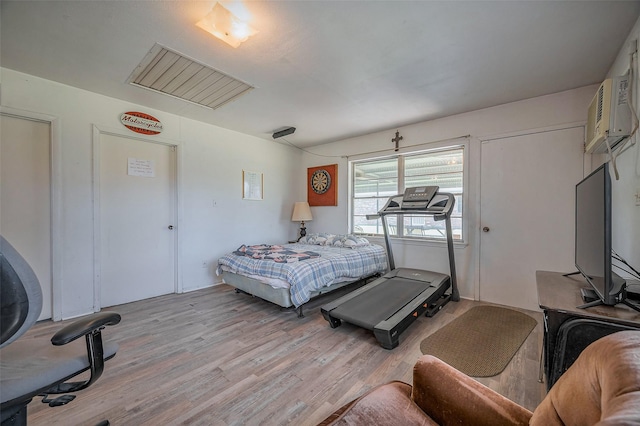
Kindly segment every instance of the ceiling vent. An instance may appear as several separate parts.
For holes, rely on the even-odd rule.
[[[250,85],[168,49],[156,43],[127,80],[128,83],[210,108],[215,109],[235,99],[254,88]]]

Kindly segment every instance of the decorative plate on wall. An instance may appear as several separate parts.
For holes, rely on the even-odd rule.
[[[329,165],[308,168],[308,183],[307,187],[308,199],[309,206],[337,206],[337,164]]]

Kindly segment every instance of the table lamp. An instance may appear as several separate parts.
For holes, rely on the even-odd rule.
[[[306,235],[305,221],[310,221],[313,219],[308,202],[295,202],[291,221],[297,222],[301,222],[300,235],[296,242]]]

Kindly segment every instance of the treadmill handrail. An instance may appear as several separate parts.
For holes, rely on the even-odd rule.
[[[398,194],[390,197],[385,205],[377,214],[380,216],[406,214],[415,215],[436,216],[448,216],[452,213],[455,202],[455,197],[452,193],[438,192],[431,200],[428,207],[424,209],[403,209],[400,203],[404,194]],[[447,197],[445,206],[435,206],[444,200],[437,198],[439,196],[443,196]],[[391,206],[391,202],[397,205],[395,206]],[[400,202],[396,201],[398,198]]]
[[[404,194],[399,194],[390,197],[384,207],[377,213],[382,221],[388,260],[390,270],[396,269],[388,227],[386,216],[393,215],[401,215],[405,214],[412,215],[426,215],[433,216],[437,220],[445,220],[447,245],[449,261],[452,293],[452,301],[459,301],[459,292],[457,286],[457,277],[455,264],[454,249],[451,221],[451,216],[455,203],[455,198],[452,193],[439,192],[434,195],[429,204],[431,209],[427,206],[424,210],[418,209],[402,209],[401,204],[393,199],[403,198]],[[444,207],[439,206],[434,209],[433,204],[439,204],[441,201],[434,202],[439,195],[447,196],[447,201]],[[393,202],[397,206],[389,206]]]

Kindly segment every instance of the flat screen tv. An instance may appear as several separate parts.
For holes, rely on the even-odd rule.
[[[604,163],[576,185],[575,226],[575,264],[578,270],[585,278],[595,292],[594,301],[579,307],[584,308],[601,304],[612,305],[625,302],[626,297],[625,286],[625,280],[612,271],[612,208],[611,185],[608,163]],[[583,292],[583,296],[587,302],[588,293]]]

